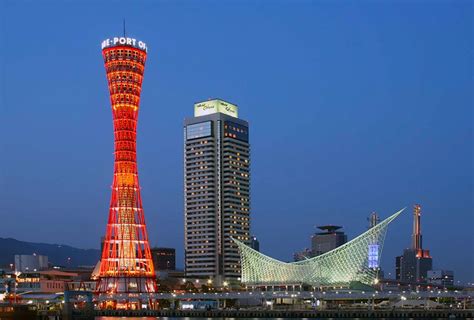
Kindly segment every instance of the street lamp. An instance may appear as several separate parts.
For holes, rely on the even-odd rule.
[[[16,305],[17,302],[17,291],[18,283],[18,279],[21,274],[21,272],[19,271],[15,271],[15,273],[14,273],[16,277],[15,278],[15,296],[14,301]]]

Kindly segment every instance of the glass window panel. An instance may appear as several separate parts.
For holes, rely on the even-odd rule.
[[[189,125],[186,128],[186,138],[187,140],[200,138],[210,136],[212,135],[212,128],[211,121],[206,121],[208,122],[205,122]]]

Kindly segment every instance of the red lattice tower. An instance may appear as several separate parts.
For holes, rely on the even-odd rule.
[[[102,44],[102,49],[110,94],[113,116],[115,149],[114,174],[108,222],[104,242],[97,291],[100,294],[143,293],[152,293],[156,291],[156,285],[155,274],[148,239],[141,198],[137,167],[136,146],[136,133],[141,89],[147,52],[146,46],[143,42],[124,37],[105,40]]]

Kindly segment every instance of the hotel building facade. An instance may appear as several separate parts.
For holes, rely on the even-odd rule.
[[[239,280],[241,275],[240,256],[237,246],[230,237],[237,239],[246,244],[250,244],[250,160],[249,127],[247,122],[238,118],[238,106],[219,99],[214,99],[194,104],[194,117],[185,119],[184,124],[184,205],[185,227],[185,273],[187,277],[210,279],[221,285],[226,281]]]

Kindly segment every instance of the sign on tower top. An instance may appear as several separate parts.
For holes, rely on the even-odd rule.
[[[196,117],[216,113],[223,113],[229,115],[233,117],[238,118],[238,109],[237,105],[232,104],[228,102],[218,99],[214,99],[206,101],[197,103],[194,106],[194,116]]]
[[[108,48],[109,47],[124,46],[128,46],[132,47],[137,48],[146,52],[147,52],[147,46],[145,42],[141,41],[138,40],[134,38],[124,37],[112,37],[114,38],[109,38],[102,41],[102,49]]]

